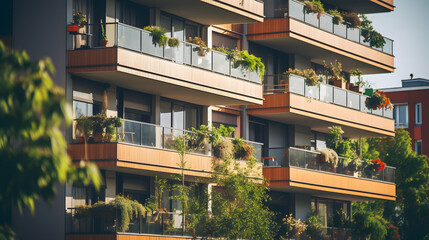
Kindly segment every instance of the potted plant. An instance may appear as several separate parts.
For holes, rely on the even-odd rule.
[[[335,9],[334,11],[334,9],[330,9],[326,12],[331,15],[332,15],[333,19],[333,23],[337,25],[342,24],[344,21],[343,17],[339,11]]]
[[[83,28],[86,21],[86,16],[81,12],[83,11],[78,11],[80,12],[74,12],[73,15],[73,19],[71,25],[68,25],[67,27],[67,31],[73,33],[77,33],[81,27],[82,28]]]
[[[258,73],[262,83],[265,72],[265,66],[261,59],[257,57],[252,54],[249,54],[246,50],[242,51],[237,50],[239,49],[236,49],[232,50],[223,50],[227,52],[227,57],[231,62],[232,60],[232,66],[233,68],[237,68],[241,67],[242,70],[246,70],[250,72],[256,72]]]
[[[79,143],[83,143],[87,141],[93,126],[92,127],[92,122],[89,118],[89,117],[84,115],[77,119],[76,128],[76,135],[79,135]]]
[[[366,108],[370,109],[375,110],[383,108],[388,109],[392,109],[393,107],[389,99],[383,91],[377,90],[376,91],[372,96],[371,96],[366,99],[365,104]]]
[[[323,15],[324,11],[324,7],[320,0],[311,0],[307,1],[304,1],[304,3],[306,6],[306,12],[309,13],[313,13],[317,14],[317,18],[319,18]]]
[[[169,47],[179,47],[180,43],[180,40],[177,38],[169,38],[167,43]]]
[[[358,14],[353,12],[342,12],[341,14],[343,19],[346,26],[350,28],[360,28],[362,23],[362,22]]]
[[[92,122],[93,126],[92,124],[93,138],[94,142],[99,143],[103,141],[103,136],[106,120],[106,115],[103,113],[99,113],[99,114],[89,117]]]
[[[382,48],[385,44],[386,43],[384,38],[381,34],[376,31],[372,25],[372,21],[369,20],[365,15],[361,15],[362,20],[361,27],[361,34],[364,38],[364,42],[369,42],[371,47],[380,48]]]
[[[253,157],[254,153],[254,147],[246,143],[241,139],[240,138],[236,138],[233,140],[234,148],[234,158],[237,160],[249,160]]]
[[[147,26],[143,29],[150,32],[150,36],[152,36],[152,42],[154,46],[158,45],[159,46],[164,46],[167,41],[168,41],[168,37],[165,35],[166,31],[160,27],[156,26]]]
[[[105,132],[104,141],[107,142],[111,142],[116,140],[116,129],[122,126],[122,122],[120,118],[116,117],[111,117],[113,118],[108,118],[106,119],[105,128]]]
[[[202,39],[198,37],[193,37],[195,38],[188,37],[190,38],[186,41],[189,43],[191,43],[196,45],[198,46],[194,48],[194,51],[198,51],[198,55],[201,56],[205,56],[210,52],[210,48],[207,47],[206,42],[202,40]]]
[[[106,46],[108,45],[108,41],[105,30],[102,19],[100,19],[101,33],[100,46]]]
[[[325,73],[328,77],[329,84],[330,84],[337,87],[345,89],[347,81],[346,80],[343,76],[342,69],[342,64],[338,61],[336,59],[334,63],[331,62],[329,65],[324,62],[325,72]]]
[[[361,76],[362,75],[362,71],[358,70],[360,69],[358,68],[356,69],[349,74],[352,76],[356,76],[357,80],[354,85],[352,82],[350,85],[349,91],[350,90],[358,93],[362,93],[363,87],[364,87],[366,83]]]

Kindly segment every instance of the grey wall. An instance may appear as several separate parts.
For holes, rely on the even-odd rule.
[[[307,219],[307,218],[311,213],[311,197],[312,196],[298,193],[295,193],[295,211],[296,219],[300,219],[303,221]]]
[[[66,84],[66,21],[67,0],[14,0],[13,19],[13,45],[15,49],[21,49],[27,51],[32,60],[37,60],[44,57],[50,57],[57,71],[53,77],[55,84],[64,88]],[[12,225],[21,240],[30,239],[56,240],[65,239],[65,186],[60,185],[55,198],[51,204],[47,204],[41,200],[36,202],[35,207],[36,209],[34,217],[26,210],[21,217],[17,209],[13,209],[12,218]]]

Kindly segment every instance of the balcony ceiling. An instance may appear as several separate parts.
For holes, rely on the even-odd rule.
[[[263,7],[261,7],[261,12],[260,14],[252,12],[248,9],[240,8],[229,4],[223,3],[224,1],[193,0],[182,0],[178,1],[164,0],[131,0],[137,3],[146,6],[159,8],[161,10],[196,22],[207,25],[229,24],[234,23],[246,23],[250,22],[263,21]],[[256,2],[255,0],[245,0],[254,2],[263,6],[263,3]]]
[[[291,37],[285,38],[276,38],[257,40],[251,40],[254,42],[267,47],[291,54],[296,54],[304,57],[309,59],[313,62],[322,65],[324,65],[323,61],[329,62],[333,62],[337,60],[343,64],[343,71],[350,72],[358,68],[365,74],[392,73],[390,71],[358,60],[320,47]],[[354,43],[350,41],[353,44],[357,44],[359,43]]]
[[[327,3],[336,6],[341,9],[349,10],[354,12],[363,13],[372,13],[389,12],[394,10],[393,0],[359,0],[361,1],[353,0],[325,0],[323,1]]]

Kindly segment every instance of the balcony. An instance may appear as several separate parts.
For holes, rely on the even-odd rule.
[[[135,170],[139,170],[150,175],[157,174],[161,174],[168,175],[180,173],[180,169],[177,164],[180,162],[179,154],[175,150],[174,146],[176,138],[186,134],[191,135],[196,133],[187,130],[165,127],[157,125],[133,121],[124,119],[122,127],[117,129],[116,139],[110,142],[90,143],[86,145],[75,140],[75,143],[68,144],[68,153],[73,161],[79,161],[87,156],[88,160],[95,161],[100,168],[121,170],[127,172],[131,172]],[[210,178],[212,173],[212,167],[213,153],[211,145],[205,145],[190,152],[186,157],[187,165],[184,173],[188,176],[206,178]],[[254,147],[254,156],[261,161],[262,153],[262,143],[244,141],[248,144]],[[238,161],[244,166],[246,161]]]
[[[328,127],[335,125],[340,125],[344,129],[346,137],[363,137],[394,136],[394,130],[393,111],[383,109],[373,110],[365,108],[365,101],[367,96],[351,91],[322,83],[318,86],[307,86],[303,77],[291,74],[289,75],[274,75],[265,77],[265,82],[270,84],[264,85],[264,104],[261,106],[253,105],[249,107],[248,111],[250,115],[254,115],[262,118],[284,123],[301,125],[309,127],[315,131],[329,133]]]
[[[323,65],[323,60],[333,63],[336,59],[343,63],[343,69],[348,72],[358,68],[366,74],[394,72],[393,40],[388,38],[384,38],[386,42],[383,48],[372,48],[369,43],[364,42],[359,29],[349,28],[342,24],[334,24],[333,17],[325,13],[318,19],[317,14],[305,12],[305,5],[294,0],[289,0],[288,5],[284,8],[280,7],[262,23],[254,23],[248,24],[248,39],[262,45],[282,51],[296,54],[308,57],[313,62]]]
[[[340,9],[344,9],[355,12],[364,13],[373,13],[388,12],[393,11],[395,7],[394,5],[394,1],[392,0],[366,0],[362,1],[348,0],[325,0],[324,2],[337,7]]]
[[[181,42],[178,48],[154,46],[149,32],[120,23],[106,24],[106,33],[109,43],[106,47],[100,47],[93,36],[97,29],[90,25],[85,28],[85,34],[75,34],[74,41],[75,50],[68,51],[68,62],[67,71],[75,75],[96,81],[107,83],[126,88],[201,105],[262,104],[262,87],[258,72],[250,72],[241,68],[233,68],[231,62],[225,54],[215,51],[211,51],[204,56],[200,56],[196,45],[185,42]]]
[[[206,0],[181,0],[179,5],[176,1],[162,0],[135,0],[135,2],[146,6],[155,7],[163,11],[206,25],[226,24],[235,23],[245,23],[258,21],[262,23],[264,16],[264,5],[263,1],[257,0],[236,1],[230,0],[218,0],[214,1]]]
[[[190,232],[182,231],[182,223],[183,219],[188,225],[191,218],[185,216],[185,220],[180,213],[172,212],[161,212],[157,217],[151,216],[141,216],[138,218],[131,221],[129,225],[129,229],[124,232],[119,231],[116,227],[117,217],[109,218],[105,216],[76,216],[74,209],[68,209],[71,219],[70,231],[67,235],[67,240],[75,239],[79,236],[84,237],[79,239],[94,239],[95,236],[105,236],[107,237],[102,239],[111,239],[106,236],[116,239],[130,239],[126,236],[133,236],[133,239],[139,240],[156,239],[166,239],[170,237],[173,239],[192,239],[192,233]],[[163,235],[163,238],[158,237]]]
[[[321,162],[321,158],[320,153],[292,147],[288,149],[280,148],[268,149],[268,157],[264,158],[264,175],[270,182],[270,188],[281,191],[303,191],[312,193],[316,196],[332,198],[334,196],[344,199],[354,201],[369,199],[374,199],[395,200],[396,196],[395,181],[395,168],[387,166],[381,171],[376,171],[366,168],[362,165],[356,169],[351,169],[347,167],[340,167],[334,168],[331,163]]]

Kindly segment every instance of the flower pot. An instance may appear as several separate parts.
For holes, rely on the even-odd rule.
[[[335,79],[330,79],[329,82],[331,85],[341,88],[345,89],[346,87],[346,83],[344,81]]]
[[[103,134],[101,133],[94,133],[93,136],[94,142],[99,143],[101,143],[103,140]]]
[[[103,39],[101,39],[100,42],[100,46],[102,46],[106,47],[108,45],[108,41]]]
[[[360,86],[350,86],[350,89],[349,90],[359,93],[362,93]]]
[[[80,143],[84,143],[84,137],[82,136],[81,135],[78,139],[79,144]]]
[[[78,25],[67,25],[67,32],[73,33],[77,33],[79,29],[80,26]]]

